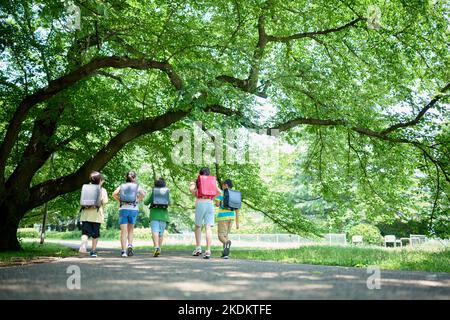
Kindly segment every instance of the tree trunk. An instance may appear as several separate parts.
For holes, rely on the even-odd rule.
[[[17,238],[17,230],[19,225],[20,219],[24,216],[25,212],[23,209],[19,209],[18,206],[8,202],[0,203],[0,252],[9,251],[16,251],[21,250],[20,244]]]

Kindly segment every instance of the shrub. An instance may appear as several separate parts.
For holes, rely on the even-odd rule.
[[[40,238],[40,234],[36,229],[32,228],[19,228],[17,231],[17,237],[22,239],[25,238],[31,238],[35,239],[36,238]]]
[[[378,245],[382,243],[383,242],[383,238],[381,234],[379,229],[376,226],[368,224],[359,224],[350,228],[350,229],[347,234],[348,234],[348,239],[351,243],[351,240],[352,236],[357,235],[361,235],[363,238],[363,242],[367,244],[374,244]]]

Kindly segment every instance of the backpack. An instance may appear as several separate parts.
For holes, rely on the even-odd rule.
[[[100,185],[94,184],[84,184],[82,187],[80,201],[81,210],[91,208],[96,208],[98,212],[99,209],[102,205],[101,198],[102,194]]]
[[[137,202],[137,198],[139,186],[137,183],[128,182],[130,183],[125,183],[120,186],[120,191],[119,196],[121,205],[124,203],[131,204],[135,206],[136,206]]]
[[[241,192],[236,190],[225,189],[224,192],[224,200],[223,204],[224,208],[229,208],[233,210],[240,209],[242,204],[242,199]]]
[[[169,204],[170,198],[169,189],[165,187],[166,188],[153,188],[153,201],[150,206],[150,208],[167,208]]]
[[[197,197],[199,198],[206,197],[212,199],[217,195],[217,186],[216,177],[214,176],[199,175],[197,179]]]

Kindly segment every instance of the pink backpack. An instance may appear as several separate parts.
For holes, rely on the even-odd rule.
[[[200,198],[204,198],[206,197],[212,199],[216,197],[218,193],[217,192],[217,186],[216,177],[214,176],[199,175],[197,179],[197,197]]]

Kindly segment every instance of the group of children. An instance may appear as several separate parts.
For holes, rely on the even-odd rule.
[[[234,221],[237,229],[239,229],[239,206],[231,207],[230,193],[238,193],[240,202],[240,193],[233,190],[233,183],[229,178],[221,184],[222,190],[218,188],[216,178],[210,175],[210,168],[204,167],[200,171],[196,181],[191,182],[189,186],[190,193],[196,198],[195,207],[195,236],[196,246],[192,254],[194,256],[201,256],[205,259],[211,258],[212,228],[216,221],[218,225],[218,237],[223,245],[221,258],[228,259],[230,251],[231,242],[228,237]],[[152,192],[146,194],[145,190],[138,184],[135,171],[129,171],[126,176],[126,182],[115,189],[112,195],[119,204],[119,221],[120,227],[121,257],[133,256],[133,233],[139,210],[137,205],[141,202],[150,207],[150,224],[154,249],[153,257],[160,256],[164,234],[169,218],[168,206],[170,206],[169,191],[163,178],[156,179]],[[107,191],[103,188],[104,178],[101,173],[95,171],[90,174],[90,183],[83,186],[80,203],[82,208],[80,217],[82,234],[79,252],[87,253],[88,238],[92,237],[92,247],[90,253],[90,257],[97,257],[97,245],[100,234],[100,226],[104,219],[104,208],[108,201]],[[205,225],[206,247],[205,253],[201,250],[201,229]],[[216,218],[214,205],[218,207],[218,212]]]

